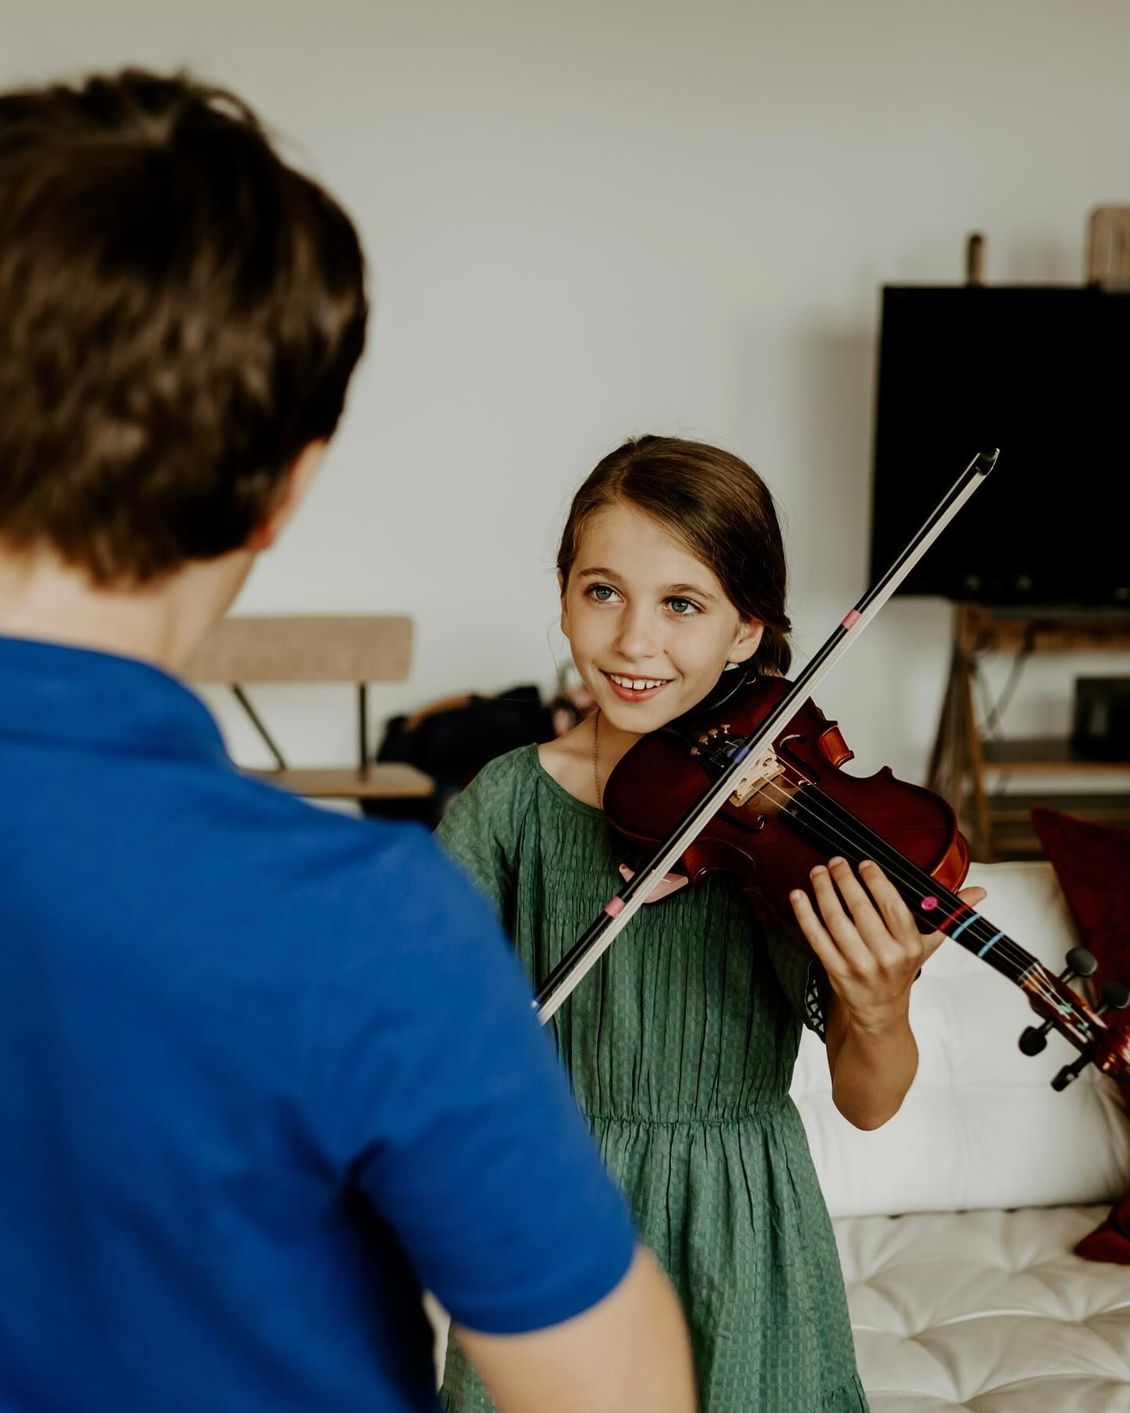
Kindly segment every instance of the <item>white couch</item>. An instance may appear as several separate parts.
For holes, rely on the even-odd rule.
[[[823,1046],[806,1033],[794,1086],[839,1242],[862,1378],[875,1413],[1130,1413],[1130,1266],[1085,1262],[1070,1249],[1130,1187],[1130,1123],[1110,1082],[1089,1071],[1061,1094],[1048,1081],[1076,1053],[1055,1034],[1041,1056],[1027,1059],[1016,1046],[1021,1029],[1036,1021],[1020,990],[959,946],[946,942],[915,985],[911,1012],[921,1054],[919,1075],[899,1114],[880,1130],[864,1134],[844,1122],[832,1105]],[[989,889],[984,914],[1057,972],[1075,938],[1051,867],[1041,862],[974,866],[969,879]]]

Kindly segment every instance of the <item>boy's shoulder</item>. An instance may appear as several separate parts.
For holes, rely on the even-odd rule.
[[[462,891],[461,880],[424,826],[415,823],[362,818],[315,804],[267,782],[230,774],[221,784],[225,810],[211,807],[208,797],[197,802],[202,817],[226,822],[210,841],[211,850],[228,848],[241,859],[240,867],[248,886],[256,889],[269,906],[292,913],[318,911],[340,929],[353,917],[365,918],[372,908],[388,921],[401,913],[406,895],[420,890],[442,898]]]

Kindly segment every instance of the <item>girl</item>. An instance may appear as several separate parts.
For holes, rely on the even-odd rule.
[[[868,1129],[884,1123],[898,1108],[916,1069],[917,1050],[907,1021],[909,989],[925,957],[942,938],[923,939],[894,889],[873,863],[860,867],[861,882],[841,859],[812,872],[813,896],[793,895],[796,917],[822,966],[813,965],[755,919],[733,881],[718,875],[643,909],[553,1020],[557,1043],[609,1168],[629,1196],[643,1240],[659,1255],[680,1296],[692,1331],[703,1413],[860,1413],[868,1407],[856,1370],[837,1252],[798,1113],[787,1095],[803,1019],[826,1035],[835,1102],[849,1121]],[[697,705],[731,663],[780,674],[789,668],[783,547],[771,496],[755,472],[731,454],[698,443],[650,436],[623,445],[597,465],[574,499],[558,552],[562,629],[597,709],[565,736],[545,745],[524,747],[488,764],[443,820],[439,836],[493,899],[536,985],[564,955],[616,888],[618,863],[600,810],[609,771],[634,741]],[[483,1413],[492,1406],[455,1345],[448,1356],[443,1396],[453,1413]]]

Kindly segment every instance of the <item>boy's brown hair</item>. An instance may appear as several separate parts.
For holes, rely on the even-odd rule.
[[[349,377],[364,345],[366,314],[363,257],[350,219],[322,188],[278,158],[255,114],[234,95],[185,78],[126,71],[118,75],[0,95],[0,542],[16,550],[45,544],[99,585],[151,582],[194,559],[211,559],[243,546],[271,511],[286,472],[304,445],[332,434],[341,412]]]
[[[563,588],[567,584],[584,524],[598,509],[624,501],[652,516],[714,573],[742,619],[764,623],[764,633],[750,666],[759,673],[786,674],[791,660],[786,610],[786,563],[780,527],[771,494],[757,473],[739,457],[711,445],[678,438],[647,435],[628,441],[601,460],[574,496],[559,547],[557,565]]]

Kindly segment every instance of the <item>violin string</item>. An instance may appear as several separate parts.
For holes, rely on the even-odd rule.
[[[1040,962],[1026,953],[1008,937],[1003,937],[994,944],[999,949],[1002,956],[1006,955],[1005,943],[1009,954],[1015,953],[1016,957],[1011,958],[1015,966],[1017,957],[1024,963],[1014,980],[1020,983],[1022,975],[1031,971],[1032,991],[1062,1013],[1063,999],[1058,990],[1048,984],[1046,971]],[[872,858],[880,864],[876,854],[888,856],[884,871],[897,888],[900,882],[912,892],[921,892],[921,880],[907,877],[904,871],[897,866],[900,862],[914,867],[910,862],[887,845],[876,835],[875,840],[884,847],[879,849],[861,848],[858,837],[849,840],[861,858]],[[795,808],[795,797],[778,790],[782,798],[779,802],[786,811],[791,808],[795,818],[805,814],[821,820],[821,824],[832,823],[827,817],[821,817],[820,812],[809,807],[799,810]],[[928,880],[935,895],[947,894],[954,904],[961,907],[961,900],[947,890],[939,888],[932,880]],[[970,925],[970,930],[979,922],[987,928],[994,926],[971,908],[974,920]],[[834,839],[837,832],[844,838],[848,838],[847,831],[838,830],[833,826],[829,831]],[[810,789],[819,789],[802,780],[796,783],[805,785]],[[850,814],[845,811],[848,820],[858,823]],[[761,788],[760,793],[768,793],[768,785]],[[998,929],[994,928],[990,936],[994,936]],[[824,796],[831,804],[837,803]],[[867,840],[868,845],[875,841]]]
[[[801,791],[803,798],[798,806],[797,797],[767,782],[758,791],[801,822],[817,821],[824,838],[839,844],[846,843],[860,858],[873,858],[896,887],[901,886],[913,895],[921,895],[924,880],[933,895],[942,897],[957,907],[963,906],[956,894],[940,887],[923,872],[918,878],[907,874],[906,869],[917,867],[864,826],[830,797],[804,778],[789,777],[786,767],[786,779]],[[1018,968],[1017,981],[1026,972],[1033,970],[1032,980],[1039,994],[1059,1007],[1063,1002],[1058,992],[1047,983],[1042,964],[1003,934],[993,945],[999,956]],[[998,929],[974,909],[970,908],[972,916],[966,928],[977,941],[987,942],[997,934]],[[813,798],[842,812],[843,819],[837,820],[831,811],[815,809],[809,801]]]
[[[996,936],[999,929],[950,891],[941,887],[923,871],[918,871],[913,863],[864,826],[830,797],[808,782],[801,806],[797,808],[796,797],[783,792],[779,804],[799,820],[816,820],[827,829],[824,837],[838,843],[848,842],[855,850],[860,858],[873,858],[896,886],[902,885],[913,895],[921,896],[925,891],[952,905],[954,909],[966,908],[972,915],[966,927],[974,939],[983,943]],[[993,945],[1002,958],[1006,957],[1021,971],[1040,964],[1007,936],[1001,936]],[[841,817],[826,809],[822,812],[809,804],[809,798],[832,807]],[[916,870],[917,876],[907,873],[907,868]]]
[[[810,808],[795,810],[795,798],[786,796],[785,809],[792,808],[795,815],[806,814],[832,826],[830,833],[846,838],[856,847],[860,858],[870,857],[883,866],[886,874],[897,887],[901,883],[921,895],[923,879],[934,894],[946,895],[959,909],[962,905],[960,899],[948,890],[940,889],[926,874],[919,878],[908,878],[902,864],[914,868],[913,864],[888,846],[879,836],[865,840],[867,847],[860,847],[859,838],[863,830],[836,830],[833,816]],[[1028,977],[1031,989],[1059,1013],[1063,1011],[1064,999],[1039,961],[1026,953],[1008,937],[1000,937],[993,943],[1001,958],[1007,958],[1017,972],[1013,978],[1019,985]],[[975,940],[989,941],[996,937],[998,928],[971,908],[972,917],[967,927]],[[859,821],[816,787],[808,784],[808,791],[814,791],[818,802],[821,798],[836,811],[842,813],[850,824],[858,827]]]
[[[831,837],[838,841],[846,840],[858,850],[859,858],[872,857],[896,883],[900,883],[919,898],[930,893],[955,910],[966,909],[972,915],[967,928],[978,941],[985,943],[1000,930],[951,891],[944,888],[905,856],[872,831],[831,797],[809,782],[805,786],[800,807],[795,807],[797,796],[787,797],[794,803],[781,805],[799,819],[806,815],[830,827]],[[1027,965],[1036,960],[1003,935],[995,946],[1003,955],[1007,952],[1013,961],[1022,961]],[[811,801],[824,807],[823,811],[813,808]],[[790,780],[793,785],[802,782]]]
[[[789,784],[806,787],[806,792],[799,802],[797,796],[778,789],[776,799],[769,791],[776,788],[768,781],[759,791],[800,822],[816,821],[820,826],[824,841],[846,848],[845,852],[855,852],[860,860],[870,858],[881,865],[894,884],[900,884],[914,895],[922,895],[924,881],[928,884],[926,891],[937,896],[948,892],[923,873],[920,879],[906,873],[906,866],[914,868],[913,864],[876,835],[865,833],[860,821],[846,812],[846,820],[837,820],[827,811],[822,812],[808,803],[810,798],[820,799],[807,793],[815,789],[811,782],[790,779]],[[951,893],[946,901],[952,901],[955,907],[962,907],[961,900]],[[844,827],[848,820],[853,827]],[[825,796],[827,803],[835,803]]]

